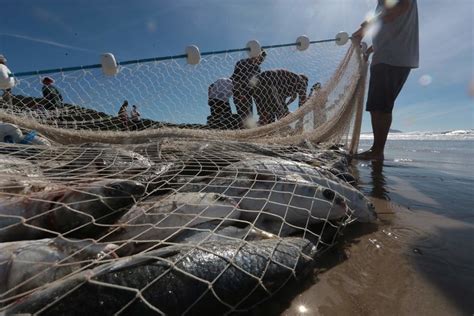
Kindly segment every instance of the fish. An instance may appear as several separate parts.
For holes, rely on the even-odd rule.
[[[119,178],[137,181],[145,185],[147,195],[151,194],[155,191],[165,186],[167,179],[171,178],[172,169],[175,165],[171,162],[162,161],[154,162],[143,155],[128,149],[104,144],[92,143],[87,143],[76,147],[63,147],[63,153],[59,166],[51,167],[43,171],[45,175],[58,181],[69,181],[73,179],[108,178]]]
[[[118,222],[111,227],[111,231],[104,237],[99,240],[103,241],[126,244],[118,250],[121,255],[128,255],[144,250],[149,247],[169,242],[192,227],[207,222],[217,220],[231,224],[231,220],[237,220],[240,216],[240,212],[237,208],[237,203],[232,199],[221,194],[211,193],[185,192],[187,193],[175,193],[163,198],[151,198],[143,200],[134,205],[127,213],[122,216]]]
[[[87,175],[88,177],[107,176],[113,175],[131,169],[148,169],[154,164],[142,155],[119,147],[114,147],[110,145],[95,143],[87,143],[79,146],[70,147],[68,146],[61,147],[61,154],[58,165],[44,171],[46,175],[52,176],[75,177]]]
[[[122,259],[87,270],[48,285],[4,308],[5,314],[26,313],[35,313],[41,310],[41,315],[78,315],[93,314],[111,315],[119,312],[128,315],[144,315],[160,313],[170,315],[190,314],[195,315],[213,315],[250,310],[275,294],[292,281],[300,282],[307,279],[314,267],[315,246],[307,239],[292,237],[252,241],[232,240],[224,240],[202,243],[198,248],[194,245],[177,245]]]
[[[373,204],[357,189],[330,173],[301,162],[293,161],[276,157],[263,157],[259,158],[253,157],[249,158],[223,168],[222,175],[226,177],[232,178],[238,173],[252,172],[261,175],[270,175],[299,177],[301,179],[327,188],[336,192],[345,199],[345,201],[352,211],[352,217],[361,222],[374,222],[377,218]]]
[[[22,197],[13,197],[0,200],[0,242],[14,241],[45,238],[60,234],[73,238],[94,237],[97,233],[106,229],[108,224],[115,222],[119,217],[135,203],[136,199],[144,194],[145,187],[136,181],[116,179],[107,179],[89,183],[85,183],[74,186],[57,185],[49,191],[32,194]]]
[[[57,237],[52,239],[46,239],[10,242],[0,243],[0,302],[6,302],[34,289],[73,273],[85,266],[93,264],[95,260],[107,259],[111,259],[115,257],[113,250],[118,247],[113,244],[98,244],[92,240],[76,240]]]
[[[273,238],[277,238],[277,236],[267,231],[258,228],[253,225],[249,224],[240,227],[232,225],[222,225],[223,221],[214,220],[214,221],[205,222],[195,226],[191,229],[187,229],[180,232],[179,236],[173,239],[173,243],[200,244],[204,242],[233,239],[245,240],[249,241]]]
[[[333,190],[323,186],[306,180],[296,174],[281,176],[255,173],[251,171],[238,170],[244,173],[226,177],[222,175],[214,177],[197,179],[193,182],[187,183],[180,187],[179,192],[215,192],[228,196],[237,202],[240,212],[240,219],[268,232],[282,236],[288,236],[301,229],[306,230],[309,225],[329,220],[341,220],[351,216],[351,211],[348,207],[343,197]]]

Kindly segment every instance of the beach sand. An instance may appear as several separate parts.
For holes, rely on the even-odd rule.
[[[472,205],[474,195],[472,171],[469,166],[473,162],[465,155],[455,155],[461,162],[453,165],[453,159],[445,155],[433,162],[431,151],[422,156],[427,161],[410,155],[419,155],[419,148],[425,143],[418,143],[411,147],[404,144],[393,143],[409,150],[402,152],[392,151],[393,157],[382,164],[355,161],[353,171],[359,180],[359,188],[372,199],[380,219],[376,225],[357,223],[346,228],[339,243],[316,260],[317,270],[314,275],[314,280],[308,283],[305,290],[296,294],[290,304],[279,311],[283,315],[474,315],[474,215]],[[453,146],[472,150],[472,141],[466,144],[450,142],[448,154],[453,155]]]
[[[443,261],[448,260],[454,261],[465,259],[470,255],[468,242],[472,236],[473,227],[464,223],[431,213],[421,211],[413,212],[399,205],[385,200],[373,199],[380,216],[380,222],[375,229],[359,224],[347,228],[344,234],[344,243],[322,256],[317,265],[320,269],[315,278],[315,283],[296,297],[281,315],[470,315],[474,309],[472,284],[474,280],[464,277],[462,267],[455,269],[443,266]],[[459,233],[454,236],[449,236],[449,231],[464,231],[464,235]],[[458,244],[464,240],[465,245]]]

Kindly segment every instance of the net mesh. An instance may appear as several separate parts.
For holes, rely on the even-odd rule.
[[[375,218],[372,205],[353,185],[355,180],[349,173],[346,153],[357,149],[365,81],[366,66],[357,47],[342,48],[331,43],[312,45],[304,53],[288,47],[268,49],[264,60],[247,59],[243,52],[205,55],[199,65],[191,66],[181,59],[122,64],[117,76],[105,76],[100,69],[86,69],[49,74],[55,83],[40,87],[38,75],[20,76],[10,98],[1,101],[2,135],[14,143],[0,143],[0,310],[9,313],[72,314],[96,313],[111,314],[189,314],[208,313],[217,314],[247,311],[271,297],[289,282],[310,276],[316,256],[335,243],[341,230],[352,221],[370,222]],[[137,107],[138,114],[121,107],[125,99]]]

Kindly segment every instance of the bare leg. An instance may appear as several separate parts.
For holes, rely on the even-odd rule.
[[[392,113],[388,113],[373,111],[371,114],[372,125],[374,134],[374,141],[372,149],[374,156],[381,156],[383,160],[384,150],[385,146],[390,127],[392,122]]]
[[[384,149],[389,131],[392,121],[392,113],[388,113],[377,111],[371,111],[371,120],[374,137],[373,146],[367,151],[354,156],[358,159],[381,160],[385,159],[384,158]]]

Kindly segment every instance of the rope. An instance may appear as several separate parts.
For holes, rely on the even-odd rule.
[[[68,72],[80,70],[84,70],[101,68],[103,66],[100,64],[94,64],[90,65],[62,68],[58,68],[42,70],[24,72],[12,73],[8,75],[11,77],[22,77],[34,75],[39,75],[50,74],[60,72]],[[135,60],[130,60],[116,63],[120,66],[152,62],[164,61],[168,60],[183,59],[188,56],[185,54],[181,54],[177,55],[173,55],[160,57],[147,58]],[[223,54],[227,54],[235,52],[242,52],[249,51],[249,48],[240,48],[238,49],[234,49],[214,51],[204,52],[201,53],[201,56],[216,55]],[[268,49],[286,47],[295,46],[299,46],[299,43],[293,43],[281,44],[262,46],[262,49]],[[314,44],[330,42],[336,41],[336,39],[326,39],[324,40],[310,41],[310,44]]]

